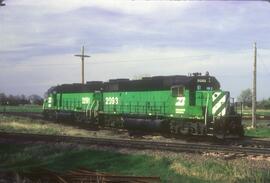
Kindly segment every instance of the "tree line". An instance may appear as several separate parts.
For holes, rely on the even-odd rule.
[[[238,95],[237,102],[242,102],[244,106],[249,107],[253,106],[252,105],[252,93],[251,89],[245,89],[247,90],[243,90],[239,96]],[[257,108],[264,109],[270,109],[270,98],[266,99],[265,99],[258,101],[257,102]]]
[[[42,105],[43,103],[43,98],[38,95],[34,94],[29,96],[23,95],[7,95],[4,93],[0,93],[0,105],[20,105],[31,104]]]
[[[43,101],[43,98],[38,95],[34,94],[29,96],[23,95],[7,95],[4,93],[0,93],[0,105],[18,105],[23,104],[21,105],[28,104],[33,104],[42,105]],[[245,89],[247,90],[243,90],[237,99],[237,102],[241,102],[244,106],[249,107],[253,106],[252,105],[252,93],[251,89]],[[266,99],[264,99],[260,101],[257,101],[257,107],[263,109],[270,109],[270,98]]]

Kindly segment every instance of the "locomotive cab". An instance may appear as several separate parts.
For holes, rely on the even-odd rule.
[[[196,74],[190,75],[190,80],[183,85],[175,85],[171,87],[171,94],[175,101],[175,117],[182,120],[173,124],[174,133],[200,135],[213,135],[217,137],[221,136],[223,137],[227,136],[243,134],[243,128],[241,124],[241,115],[239,115],[230,102],[230,93],[226,91],[220,90],[220,85],[216,78],[207,74],[203,76],[198,73],[194,73]]]
[[[228,92],[214,92],[212,98],[213,96],[212,105],[212,110],[214,129],[214,133],[215,135],[223,138],[226,137],[236,137],[243,136],[244,132],[242,124],[241,125],[242,118],[241,114],[237,113],[237,112],[234,105],[235,104],[230,102],[230,93]]]
[[[228,91],[224,91],[220,89],[220,85],[218,81],[207,73],[205,76],[195,75],[195,80],[192,87],[190,88],[199,92],[207,93],[207,98],[204,99],[205,103],[205,110],[204,114],[205,118],[205,123],[207,127],[207,133],[218,137],[222,136],[222,138],[232,136],[243,136],[243,127],[241,123],[242,118],[240,114],[238,114],[234,107],[234,104],[230,102],[230,94]]]

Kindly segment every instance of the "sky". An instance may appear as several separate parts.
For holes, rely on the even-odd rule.
[[[28,0],[5,0],[6,6],[0,6],[0,92],[13,95],[22,94],[28,95],[35,94],[43,96],[47,89],[58,84],[69,83],[79,83],[81,79],[81,71],[80,58],[73,56],[80,53],[81,48],[84,44],[86,54],[92,56],[85,61],[85,81],[99,80],[104,81],[117,78],[137,78],[141,76],[174,75],[186,75],[190,73],[199,72],[203,74],[207,71],[218,79],[223,90],[230,91],[232,97],[237,98],[241,91],[252,87],[253,42],[257,41],[258,53],[258,59],[257,98],[261,99],[270,97],[270,20],[270,3],[261,1],[176,1],[137,1],[121,0],[117,1],[73,0],[48,0],[44,1]]]

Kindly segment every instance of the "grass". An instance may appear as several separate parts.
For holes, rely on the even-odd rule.
[[[42,105],[26,105],[10,106],[6,106],[0,105],[0,112],[34,112],[41,113],[42,111]]]
[[[261,138],[270,138],[270,128],[264,129],[260,129],[256,128],[258,129],[246,129],[245,134],[247,136]]]
[[[44,121],[44,120],[33,119],[25,117],[11,116],[5,116],[0,114],[0,132],[7,132],[28,133],[40,134],[53,135],[68,135],[72,136],[93,137],[108,137],[112,138],[115,137],[119,137],[119,135],[118,135],[112,131],[106,130],[102,130],[98,131],[98,134],[96,131],[79,128],[79,126],[72,126],[70,125],[53,122]],[[125,136],[127,134],[121,134],[121,137]],[[88,125],[83,125],[86,126]]]
[[[244,120],[243,123],[245,130],[245,134],[246,136],[262,138],[270,138],[270,121],[264,120],[257,120],[257,123],[256,128],[251,128],[251,120]]]
[[[0,131],[11,132],[34,133],[48,134],[61,135],[66,135],[87,136],[91,136],[88,131],[80,130],[69,127],[63,125],[52,123],[44,123],[44,121],[38,120],[33,121],[33,120],[27,118],[17,117],[5,117],[2,115],[0,115]],[[270,138],[270,122],[266,121],[260,120],[256,129],[250,128],[251,124],[251,121],[244,121],[245,131],[245,135],[248,136],[262,138]],[[17,106],[0,106],[0,112],[6,111],[7,112],[42,112],[42,106],[34,105],[21,105]],[[264,109],[257,109],[257,115],[270,116],[270,110]],[[243,114],[246,118],[251,115],[251,109],[243,109]]]
[[[45,145],[24,145],[0,144],[0,170],[15,170],[26,171],[38,167],[47,168],[56,171],[64,171],[77,168],[82,167],[98,171],[124,175],[147,176],[160,176],[163,182],[188,182],[193,183],[216,182],[241,182],[245,183],[252,182],[256,182],[261,183],[270,181],[270,162],[241,159],[232,160],[228,161],[211,157],[194,154],[186,154],[158,152],[127,152],[125,153],[90,149],[82,146],[75,146],[63,144]]]
[[[42,120],[33,120],[28,118],[22,117],[10,116],[6,116],[0,115],[0,131],[7,132],[12,132],[29,133],[33,133],[53,135],[77,135],[75,134],[81,135],[85,135],[85,131],[76,129],[71,127],[66,127],[63,125],[57,124],[55,123],[45,122]]]
[[[93,136],[98,137],[119,137],[111,131],[99,131],[97,134],[95,131],[91,131],[72,126],[70,126],[58,123],[51,122],[40,120],[35,119],[35,120],[25,117],[7,116],[0,115],[0,132],[7,132],[30,133],[44,134],[53,135],[61,135],[82,136],[89,137]],[[264,120],[257,120],[257,128],[255,129],[250,128],[251,124],[251,120],[244,120],[243,123],[245,130],[245,134],[246,136],[262,138],[270,138],[270,121]]]
[[[0,170],[21,170],[26,171],[32,168],[39,167],[47,168],[58,171],[63,171],[83,167],[99,171],[128,175],[149,176],[160,176],[163,182],[193,182],[197,183],[212,182],[270,182],[270,161],[256,161],[245,158],[227,161],[213,157],[197,155],[195,154],[151,152],[146,151],[132,152],[128,151],[112,152],[109,148],[109,152],[104,149],[90,149],[82,146],[61,144],[49,145],[26,145],[0,144]],[[96,132],[56,123],[48,122],[41,120],[34,120],[24,117],[4,116],[0,114],[0,131],[13,132],[52,134],[82,136],[105,136],[115,137],[113,132]],[[252,129],[247,128],[252,123],[249,121],[244,121],[244,125],[246,130],[246,134],[250,136],[265,137],[270,137],[268,121],[259,121],[257,131],[253,132]],[[266,133],[262,131],[266,129]]]
[[[256,112],[257,115],[262,116],[270,116],[270,109],[257,109]],[[251,108],[247,108],[249,109],[244,109],[242,112],[244,116],[251,116],[252,110],[251,112]],[[237,110],[240,112],[240,109]]]

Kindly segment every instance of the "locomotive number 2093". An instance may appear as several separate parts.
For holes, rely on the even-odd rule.
[[[112,105],[120,103],[119,102],[118,97],[105,97],[105,105]]]

